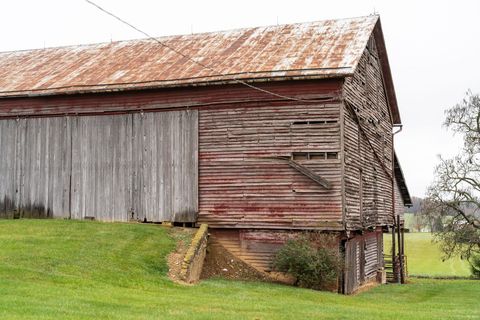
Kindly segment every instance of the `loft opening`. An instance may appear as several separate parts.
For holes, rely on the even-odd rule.
[[[293,152],[291,156],[292,161],[293,160],[329,160],[338,159],[338,152]]]
[[[339,122],[336,120],[301,120],[292,122],[292,123],[293,126],[298,125],[315,125],[330,124],[334,124]]]

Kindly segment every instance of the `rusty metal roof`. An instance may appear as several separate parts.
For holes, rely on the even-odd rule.
[[[251,81],[260,80],[303,79],[347,76],[353,73],[369,38],[378,20],[378,15],[355,18],[263,27],[208,33],[163,37],[158,39],[195,60],[211,67],[214,71],[206,69],[151,39],[124,41],[108,43],[0,53],[0,97],[28,96],[86,92],[95,92],[191,85],[234,81],[238,79]]]

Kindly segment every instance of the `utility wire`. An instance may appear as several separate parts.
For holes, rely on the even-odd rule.
[[[197,61],[193,58],[185,54],[171,46],[161,41],[123,19],[111,12],[107,10],[90,0],[84,0],[88,3],[103,12],[140,33],[150,39],[171,50],[186,59],[210,71],[214,72],[214,74],[219,75],[225,77],[229,75],[222,73],[207,65],[201,62]],[[326,100],[318,99],[301,99],[272,92],[268,90],[260,88],[237,78],[233,77],[232,80],[238,83],[255,90],[280,98],[288,100],[311,103],[314,102],[323,102]]]

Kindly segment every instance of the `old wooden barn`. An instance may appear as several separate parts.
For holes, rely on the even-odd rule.
[[[208,223],[212,236],[242,259],[259,269],[267,269],[272,255],[290,235],[303,230],[322,230],[338,234],[339,247],[345,251],[347,268],[341,290],[347,293],[376,278],[378,269],[384,266],[382,232],[395,224],[395,218],[411,201],[394,150],[394,133],[402,127],[379,16],[357,18],[265,27],[121,42],[0,53],[0,214],[4,217],[45,217],[83,219],[89,217],[107,221],[137,221],[188,223]]]

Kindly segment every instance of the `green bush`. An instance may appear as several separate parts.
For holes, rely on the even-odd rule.
[[[474,278],[480,279],[480,255],[475,255],[471,257],[469,262],[470,262],[471,273]]]
[[[339,251],[338,240],[335,236],[316,232],[305,233],[294,239],[288,240],[275,256],[272,269],[289,274],[295,277],[297,286],[315,289],[330,289],[336,286],[338,276],[342,269],[342,264],[343,260]]]

